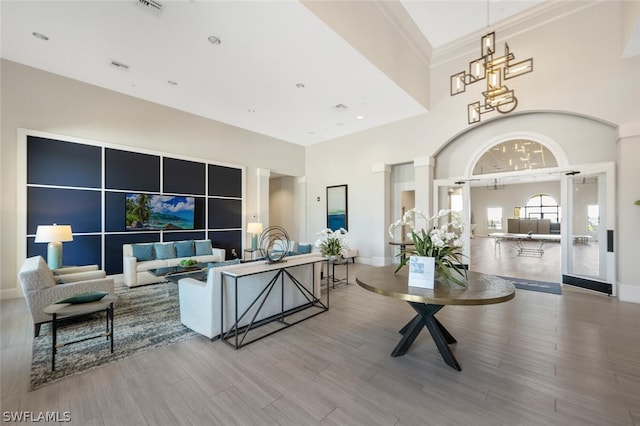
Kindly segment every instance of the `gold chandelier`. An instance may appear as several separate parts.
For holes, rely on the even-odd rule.
[[[504,55],[495,57],[495,32],[491,32],[481,38],[481,57],[469,62],[469,72],[462,71],[451,76],[450,81],[450,92],[451,96],[465,92],[466,86],[484,80],[486,81],[486,90],[482,92],[484,99],[483,104],[479,101],[468,105],[468,125],[480,122],[481,115],[495,110],[505,114],[514,110],[518,102],[513,90],[509,88],[502,82],[533,71],[533,58],[514,63],[515,57],[510,51],[506,42]]]

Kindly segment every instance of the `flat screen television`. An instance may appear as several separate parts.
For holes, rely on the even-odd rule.
[[[177,196],[155,195],[136,193],[127,193],[125,197],[125,204],[126,230],[189,230],[194,229],[195,198],[186,196]]]

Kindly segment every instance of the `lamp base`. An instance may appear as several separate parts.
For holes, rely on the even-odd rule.
[[[258,242],[258,236],[257,234],[253,234],[251,240],[251,248],[253,251],[257,250]]]
[[[54,270],[60,268],[62,265],[62,242],[49,242],[47,250],[47,263],[50,269]]]

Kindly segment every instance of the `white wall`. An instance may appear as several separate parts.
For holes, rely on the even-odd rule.
[[[480,146],[496,136],[525,131],[539,135],[552,141],[565,153],[569,164],[614,161],[618,164],[633,162],[626,168],[635,170],[622,175],[620,179],[636,179],[625,185],[619,182],[628,191],[634,191],[639,180],[635,171],[639,154],[629,147],[616,151],[617,129],[621,124],[637,122],[640,115],[640,56],[622,59],[622,2],[579,3],[587,7],[574,14],[555,13],[532,31],[522,31],[516,28],[508,37],[496,29],[499,49],[507,40],[517,59],[534,58],[534,71],[516,79],[510,85],[516,92],[519,102],[517,110],[509,115],[483,116],[481,125],[467,126],[466,105],[481,98],[481,89],[470,86],[465,95],[449,96],[449,76],[468,67],[468,62],[477,57],[478,40],[472,41],[467,54],[448,60],[439,60],[432,70],[430,84],[432,93],[429,113],[381,127],[309,147],[306,156],[306,174],[308,181],[308,231],[320,229],[324,220],[324,211],[315,200],[315,194],[321,194],[325,186],[344,183],[349,185],[351,240],[357,244],[363,263],[381,251],[385,242],[374,242],[370,235],[387,233],[383,221],[386,206],[368,201],[381,199],[378,195],[386,190],[375,177],[372,168],[383,164],[392,165],[410,162],[417,158],[437,156],[435,169],[437,177],[453,177],[461,173],[473,154]],[[640,289],[640,271],[629,268],[619,279]],[[638,253],[633,243],[620,239],[619,252]],[[429,182],[415,182],[417,191]],[[441,154],[437,151],[450,144]]]
[[[301,241],[298,232],[298,216],[296,200],[296,178],[290,177],[279,177],[270,179],[269,216],[269,226],[280,226],[286,230],[291,240],[297,242]]]
[[[0,297],[16,296],[17,272],[26,254],[16,252],[16,242],[25,235],[17,235],[17,215],[25,215],[24,207],[17,204],[17,173],[25,173],[25,165],[17,163],[17,128],[23,128],[149,150],[247,166],[246,212],[257,212],[257,168],[263,168],[294,176],[304,176],[304,148],[299,146],[193,115],[127,96],[11,62],[2,59],[1,87],[0,196],[2,206],[0,220]]]

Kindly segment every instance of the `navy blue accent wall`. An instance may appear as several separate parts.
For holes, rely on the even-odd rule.
[[[72,225],[72,232],[78,233],[101,232],[101,192],[90,190],[64,189],[40,187],[29,187],[27,191],[27,234],[36,234],[37,226],[55,223],[59,224]]]
[[[227,167],[216,165],[209,165],[209,174],[208,179],[209,191],[209,195],[215,195],[225,197],[231,197],[242,198],[242,172],[240,169]]]
[[[242,244],[242,169],[109,148],[28,136],[27,145],[27,257],[41,255],[46,258],[47,244],[34,243],[34,237],[38,224],[71,224],[75,240],[63,244],[63,264],[68,265],[99,264],[109,275],[122,273],[122,245],[126,243],[171,241],[212,238],[214,247],[233,249],[240,255]],[[195,197],[195,211],[194,230],[185,232],[167,231],[154,232],[144,231],[127,231],[125,225],[125,194],[141,192],[157,195],[169,194]],[[225,229],[225,231],[210,233],[214,229]],[[104,256],[104,265],[100,264]]]
[[[126,193],[122,192],[111,192],[107,191],[105,194],[105,232],[122,232],[126,231],[125,214],[125,197]]]
[[[231,230],[227,231],[209,231],[209,239],[212,241],[213,247],[222,248],[226,249],[225,255],[228,260],[233,258],[232,254],[232,250],[235,250],[237,257],[242,258],[243,256],[242,249],[242,232],[239,230]]]
[[[73,235],[73,241],[63,243],[63,257],[62,262],[63,266],[90,265],[101,265],[101,251],[102,243],[100,235]],[[27,237],[27,251],[30,257],[40,255],[46,260],[47,258],[47,243],[34,243],[35,237]]]
[[[209,229],[219,229],[240,228],[242,225],[242,204],[240,200],[229,199],[209,198]]]
[[[170,194],[177,193],[182,194],[205,195],[205,164],[184,160],[169,158],[165,157],[163,160],[163,192]]]
[[[201,240],[205,239],[205,231],[200,231],[196,232],[164,232],[164,241],[171,241],[192,240]]]
[[[108,189],[130,190],[132,192],[139,191],[160,192],[160,157],[155,155],[146,154],[110,149],[105,149],[105,187]]]
[[[30,136],[27,148],[27,184],[39,184],[95,188],[101,188],[101,167],[102,149],[99,147]]]

